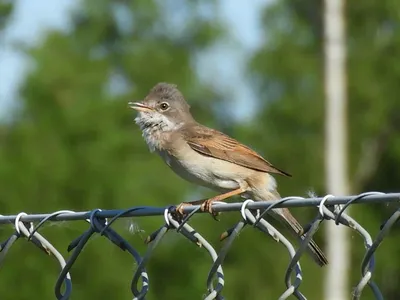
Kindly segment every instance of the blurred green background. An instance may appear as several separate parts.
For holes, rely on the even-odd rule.
[[[193,186],[172,174],[157,156],[150,154],[133,119],[134,115],[127,107],[127,101],[143,98],[151,87],[161,81],[176,83],[187,98],[198,121],[221,130],[254,148],[276,165],[294,175],[292,179],[278,178],[281,196],[297,195],[305,197],[310,189],[320,195],[327,193],[324,184],[324,121],[322,0],[286,0],[267,2],[258,13],[261,18],[260,30],[263,38],[244,58],[246,83],[255,97],[234,102],[239,84],[234,83],[217,86],[217,74],[199,72],[205,53],[212,53],[218,44],[233,48],[242,46],[223,21],[218,1],[208,0],[199,2],[142,0],[131,1],[81,0],[69,14],[69,30],[50,30],[34,45],[1,40],[2,44],[24,53],[29,60],[29,67],[13,100],[13,108],[2,112],[0,122],[0,214],[52,212],[63,209],[80,210],[126,208],[137,205],[165,206],[214,194]],[[373,1],[347,1],[346,14],[348,35],[349,179],[352,193],[377,190],[384,192],[399,191],[400,138],[397,133],[400,128],[400,60],[400,2],[393,0]],[[281,245],[253,230],[247,228],[234,243],[224,265],[226,283],[223,294],[228,299],[275,299],[285,290],[284,279],[288,258]],[[151,286],[148,299],[200,299],[206,290],[206,278],[211,264],[207,253],[171,231],[161,242],[148,265]],[[72,269],[73,289],[72,299],[131,299],[129,284],[136,266],[131,257],[101,237],[95,236],[89,242]],[[13,246],[0,270],[0,295],[2,299],[54,299],[54,285],[59,272],[57,263],[22,239]],[[374,277],[386,299],[399,299],[400,252],[399,233],[396,227],[377,252],[377,264]],[[118,221],[113,227],[144,254],[143,239],[163,223],[161,216]],[[218,236],[240,218],[238,213],[224,213],[216,223],[207,215],[196,215],[190,223],[218,249],[222,246]],[[41,231],[65,256],[70,241],[82,233],[87,227],[83,221],[48,224]],[[375,237],[381,224],[396,209],[397,205],[357,205],[351,213]],[[305,273],[301,291],[310,299],[322,299],[324,272],[305,255],[301,261]],[[351,231],[351,287],[358,283],[364,250],[363,240]],[[12,23],[14,1],[0,1],[0,39]],[[316,209],[293,209],[293,213],[305,224],[315,215]],[[0,56],[1,86],[12,72],[4,70],[5,61]],[[5,240],[14,230],[11,226],[0,226],[1,239]],[[326,244],[322,228],[315,237],[323,249]],[[361,299],[373,299],[371,291],[366,288]],[[131,233],[128,228],[131,221],[141,229]],[[238,117],[250,107],[254,108],[244,117]],[[231,70],[235,70],[236,61],[231,61]]]

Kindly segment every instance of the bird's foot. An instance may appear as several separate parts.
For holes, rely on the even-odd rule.
[[[183,202],[181,203],[177,206],[176,211],[180,216],[184,216],[185,214],[183,210],[185,207],[192,206],[192,204],[191,203]]]
[[[218,217],[220,213],[218,212],[214,212],[212,208],[212,203],[218,200],[216,199],[211,198],[207,200],[206,200],[201,204],[200,208],[202,211],[206,211],[210,213],[214,220],[219,221]]]

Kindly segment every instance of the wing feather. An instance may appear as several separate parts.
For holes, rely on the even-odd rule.
[[[236,140],[216,130],[199,125],[198,126],[192,127],[192,126],[184,132],[186,141],[191,148],[201,154],[227,161],[252,169],[263,172],[274,173],[291,177],[290,174],[279,169],[274,166],[257,153],[248,147],[240,143]]]

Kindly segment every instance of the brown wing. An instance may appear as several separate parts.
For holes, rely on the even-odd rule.
[[[291,175],[277,168],[267,161],[257,153],[251,149],[240,143],[236,140],[218,131],[202,126],[196,126],[184,131],[186,140],[189,146],[194,150],[202,154],[230,162],[252,169],[263,172],[274,173],[291,177]]]

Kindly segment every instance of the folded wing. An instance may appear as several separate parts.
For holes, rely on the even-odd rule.
[[[274,166],[250,148],[240,143],[236,140],[218,131],[202,126],[195,127],[191,127],[190,132],[186,131],[185,133],[185,137],[189,146],[194,150],[204,155],[231,162],[255,170],[268,173],[274,173],[291,177],[290,174],[279,169]]]

